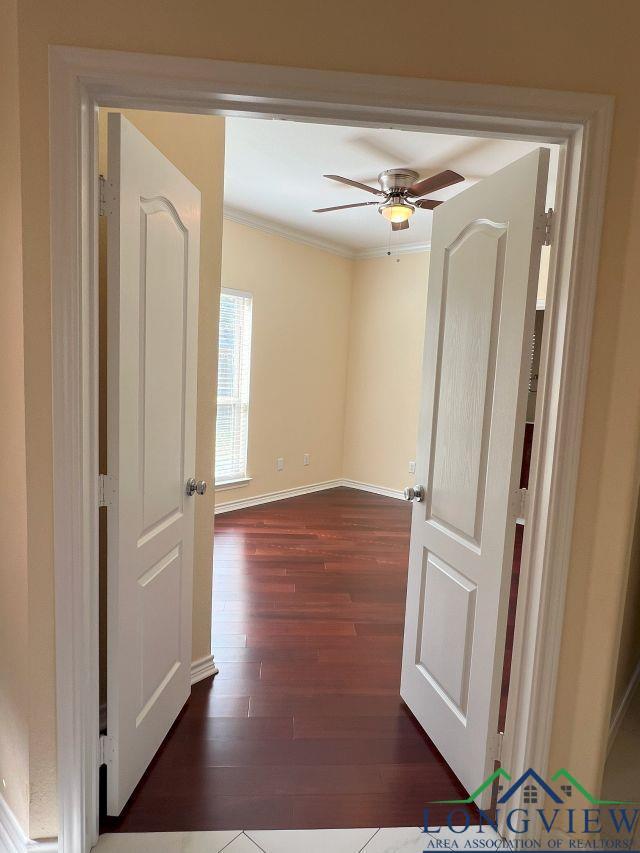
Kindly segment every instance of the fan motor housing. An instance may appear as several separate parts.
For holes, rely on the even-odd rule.
[[[377,178],[383,191],[392,194],[407,189],[419,179],[419,173],[409,169],[403,168],[391,169],[381,172]]]

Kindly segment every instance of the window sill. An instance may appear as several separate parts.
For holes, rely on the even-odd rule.
[[[244,478],[240,478],[236,480],[230,481],[225,481],[221,483],[215,483],[215,492],[220,491],[228,489],[235,488],[247,485],[251,482],[252,478],[250,477],[246,477]]]

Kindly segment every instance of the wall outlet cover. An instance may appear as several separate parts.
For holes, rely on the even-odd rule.
[[[412,460],[409,463],[409,473],[411,474],[415,474],[416,470],[416,462]]]
[[[281,472],[284,468],[284,458],[279,456],[276,460],[276,470]]]
[[[303,456],[303,465],[306,466],[310,465],[310,453],[304,453]]]

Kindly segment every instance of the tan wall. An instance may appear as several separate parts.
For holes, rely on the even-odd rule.
[[[253,312],[248,457],[248,472],[252,480],[247,486],[217,490],[216,502],[220,504],[230,501],[334,479],[341,476],[349,310],[352,262],[342,257],[231,221],[224,220],[222,286],[252,292]],[[276,471],[276,457],[285,457],[284,471]],[[303,466],[304,452],[311,454],[311,465]]]
[[[19,114],[17,64],[17,17],[15,0],[3,0],[0,6],[0,54],[3,58],[4,70],[0,77],[0,109],[3,127],[0,137],[0,265],[2,272],[0,296],[0,449],[0,596],[0,796],[4,797],[24,829],[28,830],[29,808],[29,651],[28,618],[25,425],[23,371],[24,367],[22,284]]]
[[[420,397],[429,259],[429,251],[424,253],[354,261],[349,338],[348,379],[345,409],[343,473],[344,478],[400,491],[411,482],[408,465],[415,459]],[[537,299],[544,301],[546,295],[550,249],[543,247]]]
[[[222,240],[222,216],[224,173],[224,119],[219,117],[126,110],[122,112],[202,193],[201,224],[200,287],[198,327],[198,363],[196,472],[208,481],[214,458],[217,360],[217,338]],[[194,553],[193,659],[197,660],[211,652],[212,521],[215,501],[214,490],[210,489],[196,505]],[[101,110],[100,133],[100,172],[107,174],[106,149],[106,115]]]
[[[415,459],[429,259],[429,252],[414,254],[355,261],[350,319],[348,379],[345,411],[343,477],[365,483],[400,490],[409,484],[408,463]]]
[[[622,626],[619,657],[616,674],[612,711],[615,714],[640,663],[640,504],[636,515],[635,532],[631,552],[630,567]]]
[[[569,766],[588,789],[599,789],[612,698],[638,480],[636,465],[640,427],[640,388],[636,382],[640,353],[637,319],[640,314],[640,184],[638,175],[640,118],[636,36],[640,23],[640,5],[634,0],[619,0],[614,12],[595,0],[570,0],[529,4],[500,0],[433,7],[422,0],[407,0],[401,10],[411,26],[390,30],[387,0],[326,0],[322,3],[280,2],[277,16],[269,4],[248,0],[220,5],[187,0],[159,3],[92,0],[20,0],[19,37],[22,174],[29,593],[31,615],[30,640],[34,700],[32,781],[39,793],[32,808],[40,835],[56,829],[54,772],[55,762],[50,334],[48,87],[48,44],[60,44],[294,66],[613,94],[617,100],[590,366],[564,634],[553,729],[552,765]],[[385,50],[371,50],[371,44],[378,44],[385,33]]]

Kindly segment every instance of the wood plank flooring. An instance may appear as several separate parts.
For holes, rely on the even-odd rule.
[[[120,818],[103,820],[104,831],[134,831],[351,827],[420,825],[424,806],[431,800],[464,797],[463,789],[400,699],[399,684],[411,506],[402,502],[359,491],[341,488],[220,515],[215,520],[215,571],[213,647],[220,674],[195,686],[191,698]],[[444,819],[448,806],[432,807],[432,820],[439,808]]]

